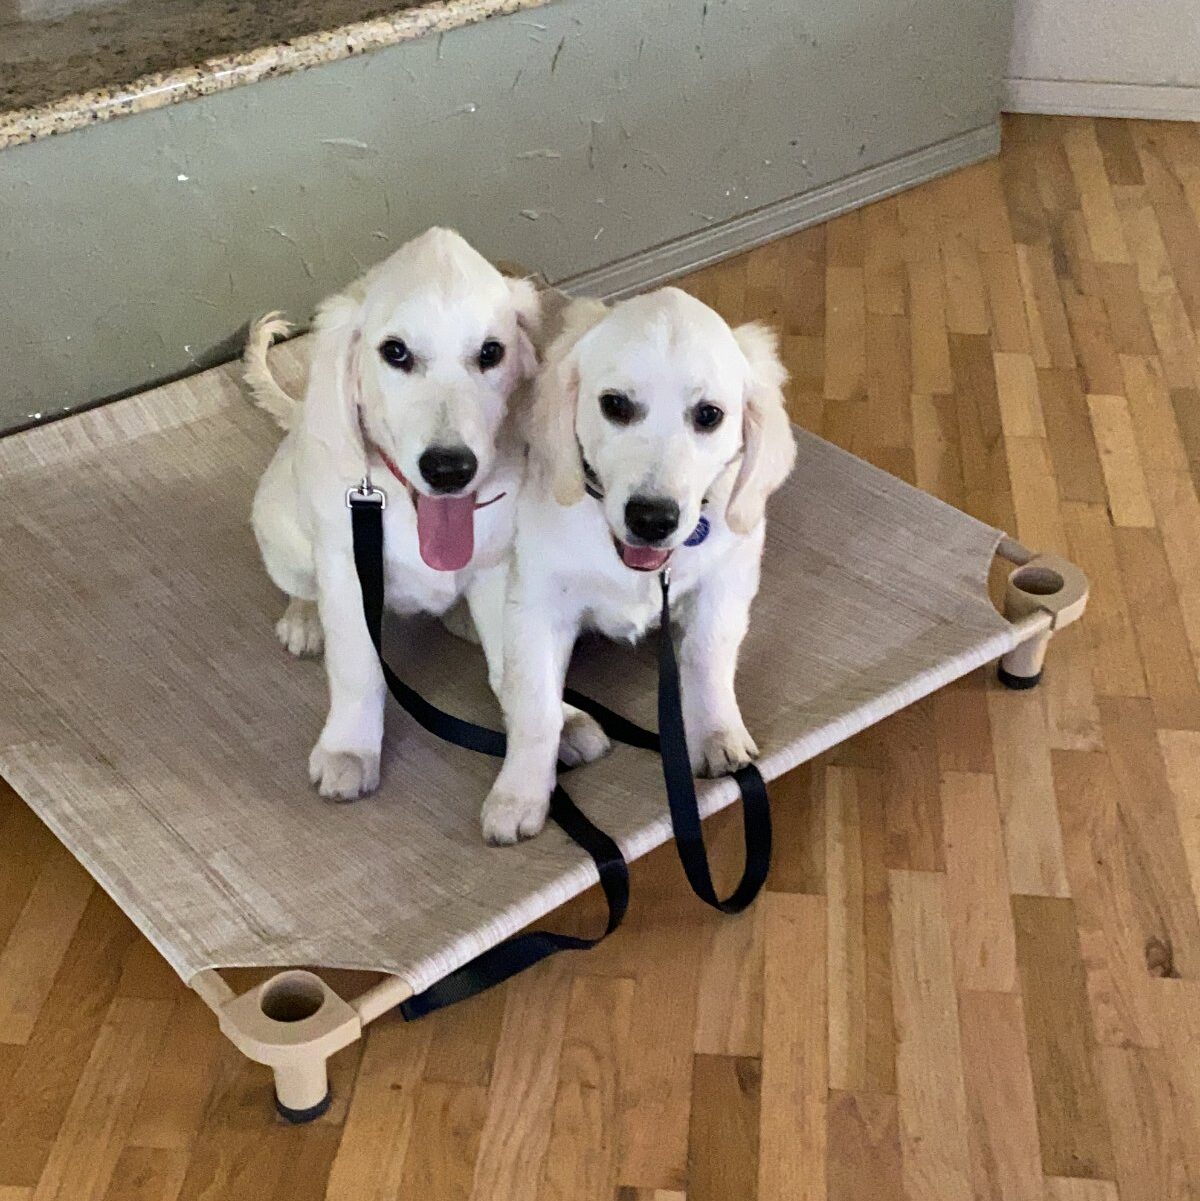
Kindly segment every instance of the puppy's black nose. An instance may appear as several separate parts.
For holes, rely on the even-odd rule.
[[[457,492],[466,487],[474,477],[479,464],[474,453],[466,446],[442,447],[435,446],[427,449],[419,458],[418,466],[423,478],[437,492]]]
[[[678,504],[669,498],[635,496],[628,500],[625,509],[625,521],[629,533],[640,541],[650,544],[658,543],[669,537],[678,527],[680,512]]]

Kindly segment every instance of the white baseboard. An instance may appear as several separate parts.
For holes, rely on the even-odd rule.
[[[994,156],[1000,149],[999,123],[973,130],[820,188],[687,235],[622,260],[554,282],[564,290],[577,295],[591,295],[610,300],[622,298],[704,266],[970,164]]]
[[[1026,113],[1200,121],[1200,87],[1165,86],[1013,78],[1006,80],[1005,111]]]

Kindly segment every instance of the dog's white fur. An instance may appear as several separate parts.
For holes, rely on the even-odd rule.
[[[745,764],[758,754],[734,695],[736,664],[759,581],[766,500],[790,472],[796,451],[781,389],[786,379],[773,332],[755,323],[732,330],[713,310],[678,289],[668,288],[607,308],[595,301],[578,301],[566,312],[563,332],[548,351],[527,425],[532,467],[518,506],[517,531],[505,618],[505,670],[502,697],[508,732],[508,755],[483,809],[484,835],[491,843],[508,843],[539,833],[547,816],[561,722],[558,703],[572,646],[582,628],[595,628],[614,638],[635,640],[658,621],[660,605],[659,573],[633,571],[618,558],[613,538],[626,540],[625,505],[630,496],[651,494],[676,500],[682,517],[672,537],[671,592],[675,619],[682,625],[681,670],[685,724],[694,767],[701,774],[721,775]],[[644,409],[641,421],[618,427],[602,416],[598,398],[609,389],[623,392]],[[694,429],[690,416],[699,400],[715,403],[726,412],[721,425],[707,433]],[[604,502],[585,495],[581,451],[603,484]],[[705,500],[710,535],[696,547],[681,546],[697,527]]]
[[[319,309],[307,390],[301,406],[276,383],[266,363],[267,346],[286,326],[274,313],[255,325],[246,350],[246,380],[257,400],[288,433],[261,480],[254,501],[252,522],[269,575],[290,599],[276,630],[281,641],[294,654],[314,653],[324,644],[330,699],[329,714],[308,762],[310,777],[323,795],[350,800],[375,788],[379,781],[385,683],[366,625],[354,563],[346,491],[362,479],[366,466],[390,501],[384,511],[386,602],[393,611],[445,614],[464,597],[487,657],[492,687],[499,691],[505,579],[524,460],[509,401],[536,370],[535,336],[541,302],[528,280],[506,278],[452,231],[435,228],[411,241]],[[475,557],[462,572],[435,572],[419,556],[414,503],[377,454],[364,447],[358,413],[372,443],[386,452],[415,488],[426,489],[417,461],[430,445],[466,445],[480,464],[472,485],[482,501],[503,493],[504,498],[475,512]],[[563,757],[576,762],[604,752],[608,742],[589,717],[566,709]],[[417,367],[409,374],[389,366],[378,353],[381,341],[401,338],[416,355]],[[481,345],[492,338],[506,347],[501,364],[484,372],[476,362]]]

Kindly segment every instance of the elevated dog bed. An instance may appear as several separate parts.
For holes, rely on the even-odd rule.
[[[324,1057],[358,1036],[364,1024],[596,882],[592,862],[556,828],[518,848],[488,849],[481,840],[478,814],[497,762],[441,743],[390,707],[381,790],[354,806],[326,803],[307,785],[305,760],[323,720],[327,693],[321,664],[291,659],[271,633],[283,605],[261,566],[247,520],[253,488],[280,434],[246,399],[227,368],[0,441],[0,663],[6,686],[0,713],[0,771],[180,973],[218,1011],[224,1031],[250,1056],[274,1067],[279,1095],[293,1111],[313,1109],[324,1095]],[[747,723],[761,747],[760,771],[769,780],[971,670],[1002,656],[1011,683],[1035,682],[1050,630],[1081,612],[1087,585],[1070,564],[1032,556],[994,530],[812,436],[800,433],[796,472],[771,504],[762,584],[742,658],[738,690]],[[630,859],[670,837],[659,762],[646,752],[619,746],[609,758],[571,774],[571,792],[581,809],[615,838]],[[487,725],[500,723],[479,651],[430,620],[391,623],[388,659],[435,704]],[[585,641],[577,654],[570,682],[596,699],[653,728],[656,673],[653,652]],[[310,972],[287,972],[237,998],[214,968],[301,964],[373,969],[391,977],[364,995],[346,1001]],[[987,598],[986,575],[997,549],[1020,566],[1009,583],[1008,619]],[[714,812],[738,796],[729,779],[700,785],[701,811]],[[300,352],[294,343],[277,353],[294,367]]]

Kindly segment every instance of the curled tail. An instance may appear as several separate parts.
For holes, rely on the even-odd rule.
[[[286,335],[292,326],[278,311],[265,315],[251,324],[243,354],[243,378],[258,406],[268,413],[284,431],[292,429],[300,403],[282,388],[272,373],[267,361],[267,352],[276,338]]]

